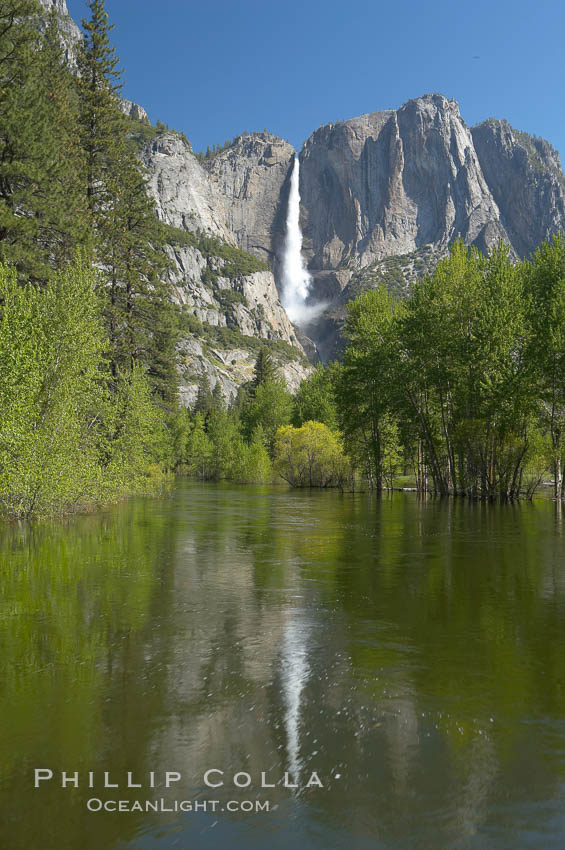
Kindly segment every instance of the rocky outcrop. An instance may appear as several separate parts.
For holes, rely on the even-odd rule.
[[[58,26],[62,43],[68,63],[72,67],[76,67],[76,44],[82,40],[82,35],[81,31],[69,14],[65,0],[38,0],[39,4],[49,13],[54,9],[58,16]],[[43,21],[47,23],[47,15]]]
[[[301,350],[293,327],[280,302],[272,273],[268,271],[259,271],[231,278],[221,273],[225,262],[221,257],[206,256],[196,247],[183,247],[169,247],[167,251],[172,261],[171,277],[174,287],[176,301],[200,321],[214,327],[229,327],[248,337],[282,341]],[[210,282],[210,269],[215,277]]]
[[[196,246],[167,249],[172,261],[171,275],[174,284],[175,300],[192,319],[188,322],[191,330],[181,345],[181,398],[185,404],[192,404],[196,398],[200,375],[207,374],[212,389],[218,381],[227,400],[233,399],[239,385],[251,378],[257,355],[257,340],[263,340],[273,346],[273,356],[291,389],[296,389],[301,379],[309,373],[309,367],[294,330],[279,300],[274,278],[270,271],[259,271],[231,278],[222,273],[226,262],[220,257],[205,256]]]
[[[124,114],[135,120],[144,122],[145,123],[149,123],[149,117],[145,109],[135,102],[125,99],[121,99],[120,106]]]
[[[159,218],[171,225],[193,232],[201,231],[218,238],[232,245],[236,244],[236,239],[227,225],[224,199],[213,184],[204,168],[193,153],[191,145],[177,133],[166,133],[151,142],[142,154],[142,159],[147,169],[149,180],[149,188],[156,201]]]
[[[257,355],[256,350],[243,347],[224,348],[216,346],[196,337],[184,339],[180,347],[181,360],[179,393],[182,404],[191,408],[196,400],[198,392],[198,382],[202,375],[206,375],[212,390],[218,382],[226,401],[233,401],[240,385],[252,380]],[[279,364],[278,372],[283,376],[290,391],[295,393],[302,380],[310,374],[312,369],[304,360],[297,358]]]
[[[502,221],[517,255],[526,256],[542,242],[564,229],[565,217],[565,180],[559,155],[547,141],[516,130],[506,121],[489,119],[472,129],[472,137],[483,173],[500,211]]]
[[[272,265],[284,236],[286,194],[283,189],[288,178],[294,150],[289,143],[269,133],[264,132],[237,137],[231,146],[204,163],[213,185],[223,198],[227,225],[236,238],[238,246]]]

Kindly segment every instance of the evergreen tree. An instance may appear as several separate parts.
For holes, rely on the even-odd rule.
[[[220,381],[217,379],[212,392],[212,409],[216,411],[226,411],[226,406],[224,396]]]
[[[275,375],[275,366],[274,366],[271,353],[267,346],[262,346],[257,357],[254,369],[254,375],[251,386],[253,393],[259,385],[269,380],[274,379]]]
[[[14,261],[22,280],[46,281],[51,270],[71,259],[78,244],[85,246],[89,230],[83,180],[83,159],[77,132],[77,102],[72,78],[63,61],[54,11],[45,35],[39,35],[36,16],[38,9],[35,3],[7,0],[0,10],[0,246],[4,257]]]
[[[79,79],[81,140],[86,159],[86,192],[95,232],[97,258],[103,270],[107,294],[106,317],[111,348],[110,355],[113,374],[132,368],[136,361],[144,365],[154,390],[170,406],[176,401],[175,347],[180,332],[175,308],[171,304],[172,287],[166,281],[167,260],[162,248],[163,242],[153,200],[148,195],[146,177],[128,137],[128,121],[120,109],[119,96],[121,85],[117,58],[109,37],[111,29],[103,0],[90,0],[91,19],[83,22],[85,33],[84,47],[79,53]]]
[[[209,379],[207,373],[203,373],[198,380],[198,387],[197,396],[194,408],[194,414],[201,414],[205,419],[211,410],[212,404],[212,392],[211,392]]]
[[[204,417],[202,413],[197,412],[194,420],[193,427],[187,441],[187,465],[190,473],[204,480],[208,479],[210,476],[213,448],[204,426]]]

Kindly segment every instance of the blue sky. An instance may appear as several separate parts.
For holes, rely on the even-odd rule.
[[[439,92],[459,101],[462,116],[470,126],[490,116],[505,118],[517,128],[545,137],[565,156],[564,63],[565,4],[562,0],[475,0],[466,4],[443,0],[340,0],[291,0],[277,4],[259,0],[105,0],[114,28],[113,39],[125,71],[124,95],[146,107],[152,121],[159,119],[186,133],[197,151],[246,131],[269,129],[298,147],[320,125],[380,109],[397,107],[409,99],[428,92]],[[66,0],[70,12],[77,22],[86,14],[85,0]]]

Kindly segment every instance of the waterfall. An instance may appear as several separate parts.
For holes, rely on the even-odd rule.
[[[295,154],[291,180],[286,222],[286,230],[282,261],[281,281],[282,285],[282,302],[291,321],[300,324],[306,322],[310,310],[305,306],[311,281],[311,277],[307,269],[301,253],[302,245],[302,235],[299,223],[300,197],[299,190],[299,158]]]

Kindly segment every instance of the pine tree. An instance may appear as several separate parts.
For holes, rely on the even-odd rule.
[[[72,78],[63,61],[54,14],[43,37],[38,32],[36,15],[39,10],[35,2],[7,0],[0,9],[0,244],[4,257],[15,262],[21,279],[45,282],[52,268],[59,267],[73,256],[77,245],[87,242],[88,219],[84,202],[82,160],[77,134],[77,106]]]
[[[256,390],[259,385],[275,378],[275,367],[273,363],[271,352],[266,346],[262,346],[258,354],[254,369],[254,376],[252,382],[252,392]]]
[[[103,270],[107,289],[106,317],[111,348],[110,357],[114,375],[139,363],[145,367],[154,391],[170,406],[176,402],[177,383],[175,348],[179,332],[175,309],[171,303],[171,287],[166,278],[167,260],[153,200],[149,197],[145,174],[128,137],[128,123],[120,108],[119,97],[121,86],[117,57],[109,37],[112,27],[109,23],[104,0],[90,0],[91,19],[84,22],[85,41],[78,60],[80,75],[78,82],[81,107],[81,139],[86,158],[87,198],[95,229],[97,259]]]
[[[194,410],[194,414],[200,414],[205,418],[208,414],[212,406],[212,396],[208,375],[203,372],[198,381],[198,390]]]

